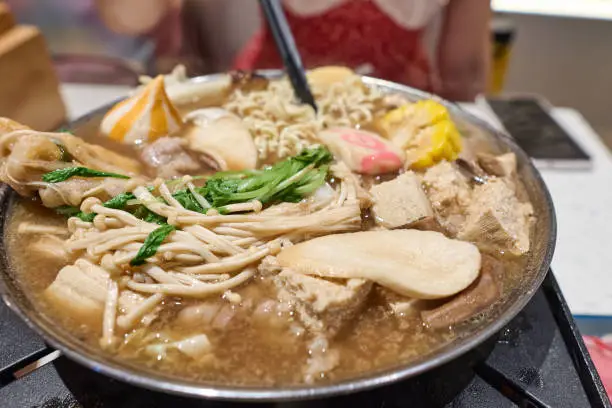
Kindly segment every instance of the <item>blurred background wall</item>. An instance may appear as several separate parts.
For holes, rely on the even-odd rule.
[[[516,37],[511,56],[504,89],[507,92],[530,92],[542,94],[556,105],[576,108],[586,117],[601,135],[612,146],[612,85],[612,21],[548,16],[509,14],[497,14],[511,20],[516,28]]]

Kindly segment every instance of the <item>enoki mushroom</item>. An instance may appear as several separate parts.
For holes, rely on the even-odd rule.
[[[165,200],[159,201],[146,186],[136,186],[131,190],[139,204],[146,206],[148,210],[167,219],[167,223],[177,228],[166,236],[153,255],[147,258],[143,266],[131,266],[130,262],[137,256],[148,236],[161,226],[140,219],[125,211],[106,207],[97,198],[87,198],[81,205],[81,212],[97,214],[92,222],[86,222],[73,217],[67,222],[71,235],[65,246],[75,254],[92,262],[108,272],[109,281],[104,311],[102,345],[108,347],[113,346],[117,331],[124,333],[136,327],[145,315],[150,314],[168,295],[190,298],[203,298],[222,295],[249,281],[256,273],[256,265],[267,256],[277,254],[282,247],[314,236],[337,232],[358,230],[360,226],[360,191],[357,179],[347,176],[341,167],[333,171],[338,182],[335,189],[327,188],[326,194],[313,196],[298,203],[284,203],[263,209],[260,201],[228,205],[229,213],[224,215],[211,212],[203,214],[186,209],[177,200],[173,200],[166,183],[156,181],[156,189]],[[124,289],[145,295],[143,300],[124,314],[119,313],[118,299]]]

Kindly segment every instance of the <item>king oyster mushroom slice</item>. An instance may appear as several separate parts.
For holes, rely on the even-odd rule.
[[[382,230],[323,236],[283,249],[278,256],[279,265],[299,273],[327,278],[351,279],[356,278],[371,280],[401,295],[418,299],[435,299],[448,297],[462,291],[472,283],[478,276],[481,265],[481,256],[479,250],[471,243],[447,238],[441,233],[431,231],[409,230]]]

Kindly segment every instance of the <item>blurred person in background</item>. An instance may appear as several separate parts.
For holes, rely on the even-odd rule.
[[[129,81],[135,81],[137,74],[156,72],[164,61],[170,59],[175,65],[180,47],[180,10],[181,0],[6,0],[18,23],[36,25],[45,36],[47,44],[54,59],[61,78],[66,81],[81,80],[88,82],[124,82],[118,77],[123,74],[130,76]],[[167,70],[171,68],[169,61],[162,69]]]
[[[437,93],[452,100],[470,100],[486,89],[491,53],[489,21],[491,12],[489,0],[281,0],[286,15],[305,66],[309,68],[325,65],[344,65],[366,74],[394,81]],[[283,67],[271,34],[260,16],[256,0],[183,0],[183,51],[207,60],[211,70],[271,68]],[[433,30],[437,38],[433,51],[427,40]]]
[[[284,10],[306,67],[326,65],[344,65],[367,74],[434,92],[453,100],[471,100],[486,88],[490,53],[490,37],[489,33],[490,7],[489,0],[283,0]],[[275,48],[272,36],[267,27],[262,27],[248,42],[235,60],[234,67],[242,69],[281,67],[281,60]],[[438,38],[435,65],[430,62],[424,41],[425,28],[439,15],[443,18]]]
[[[486,89],[490,52],[490,37],[489,33],[490,7],[489,0],[281,0],[305,66],[344,65],[363,73],[431,91],[453,100],[468,100]],[[238,69],[279,68],[282,64],[269,29],[258,16],[258,1],[252,0],[9,0],[18,16],[26,10],[49,38],[52,51],[68,48],[89,52],[93,49],[107,50],[106,54],[131,59],[147,50],[155,55],[155,62],[148,70],[168,71],[172,63],[184,62],[193,75],[212,70]],[[429,58],[425,41],[426,30],[437,17],[441,19],[434,58]],[[55,31],[45,28],[43,22],[54,25]],[[235,55],[231,64],[227,56],[228,52]]]

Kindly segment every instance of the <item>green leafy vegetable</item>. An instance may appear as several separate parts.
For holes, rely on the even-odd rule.
[[[126,192],[128,193],[122,193],[105,202],[104,202],[103,206],[108,208],[115,209],[123,209],[127,206],[127,202],[136,198],[133,193]]]
[[[135,266],[142,265],[145,261],[148,258],[155,255],[159,247],[169,234],[176,230],[175,226],[166,224],[159,227],[149,234],[146,239],[136,256],[130,262],[130,266]]]
[[[63,215],[69,218],[75,216],[79,218],[84,221],[90,222],[94,219],[97,214],[95,213],[85,213],[80,211],[78,207],[65,205],[58,207],[54,208],[57,214]],[[103,203],[103,207],[104,206],[108,208],[119,209],[124,209],[126,206],[128,201],[136,197],[131,193],[123,193]]]
[[[125,179],[129,179],[129,176],[122,175],[114,173],[99,171],[91,169],[84,167],[69,167],[71,168],[58,169],[45,174],[42,176],[42,180],[49,183],[56,183],[64,181],[72,177],[78,176],[79,177],[109,177]]]
[[[280,201],[296,202],[314,191],[323,184],[328,172],[327,164],[334,158],[324,146],[303,150],[299,155],[280,162],[268,168],[257,171],[250,170],[239,172],[219,172],[208,179],[206,185],[197,189],[197,192],[215,207],[224,206],[230,204],[258,200],[265,204]]]
[[[191,191],[187,190],[180,190],[172,195],[182,206],[189,210],[204,213],[206,212],[200,203],[196,200]]]
[[[144,206],[138,206],[133,213],[134,216],[146,222],[160,224],[166,224],[166,218],[151,211]]]
[[[60,215],[63,215],[67,217],[77,216],[77,214],[81,212],[78,207],[66,205],[54,208],[55,212]]]
[[[216,209],[218,210],[216,211],[218,211],[220,215],[224,215],[229,214],[229,211],[224,207],[220,207]]]
[[[63,206],[57,207],[54,209],[58,214],[63,215],[69,218],[75,216],[86,222],[92,222],[97,214],[95,213],[85,213],[80,211],[78,207],[65,205]],[[136,197],[131,193],[122,193],[103,203],[103,206],[114,209],[119,209],[123,210],[126,206],[128,201]]]
[[[89,222],[93,222],[94,219],[97,214],[95,213],[85,213],[81,211],[76,215],[76,216],[82,220],[82,221]]]
[[[161,224],[167,223],[165,218],[151,211],[141,204],[130,209],[126,209],[128,201],[133,200],[136,198],[133,194],[128,192],[129,193],[122,193],[103,203],[102,206],[109,208],[123,210],[131,213],[138,218],[147,222]],[[70,206],[61,206],[55,208],[56,213],[69,217],[78,216],[82,221],[92,222],[97,214],[95,213],[84,213],[76,207]]]
[[[208,178],[204,187],[198,187],[194,190],[216,209],[221,214],[228,214],[227,205],[257,200],[264,204],[274,202],[298,202],[324,184],[329,170],[328,163],[333,159],[331,154],[324,146],[305,150],[298,155],[261,170],[250,170],[234,172],[220,172]],[[160,226],[148,236],[136,257],[131,261],[131,265],[140,265],[149,257],[155,253],[167,235],[174,231],[175,227],[168,225],[166,218],[149,210],[146,206],[136,203],[127,204],[136,198],[133,193],[126,192],[118,195],[103,203],[104,207],[125,211],[146,222],[159,224]],[[51,182],[58,182],[74,176],[91,177],[126,177],[79,167],[53,171],[42,176],[44,181]],[[182,206],[189,210],[205,214],[210,208],[205,208],[188,188],[174,192],[172,195]],[[76,207],[63,206],[54,209],[60,214],[70,217],[75,216],[84,221],[92,222],[96,213],[84,213]],[[162,202],[166,202],[160,197],[155,198]]]
[[[56,207],[54,210],[59,214],[68,217],[77,217],[84,221],[88,222],[92,222],[96,215],[95,213],[85,213],[80,211],[78,207],[65,205],[65,206]]]
[[[61,127],[58,131],[57,129],[57,133],[68,133],[73,135],[74,133],[72,131],[65,127]]]

